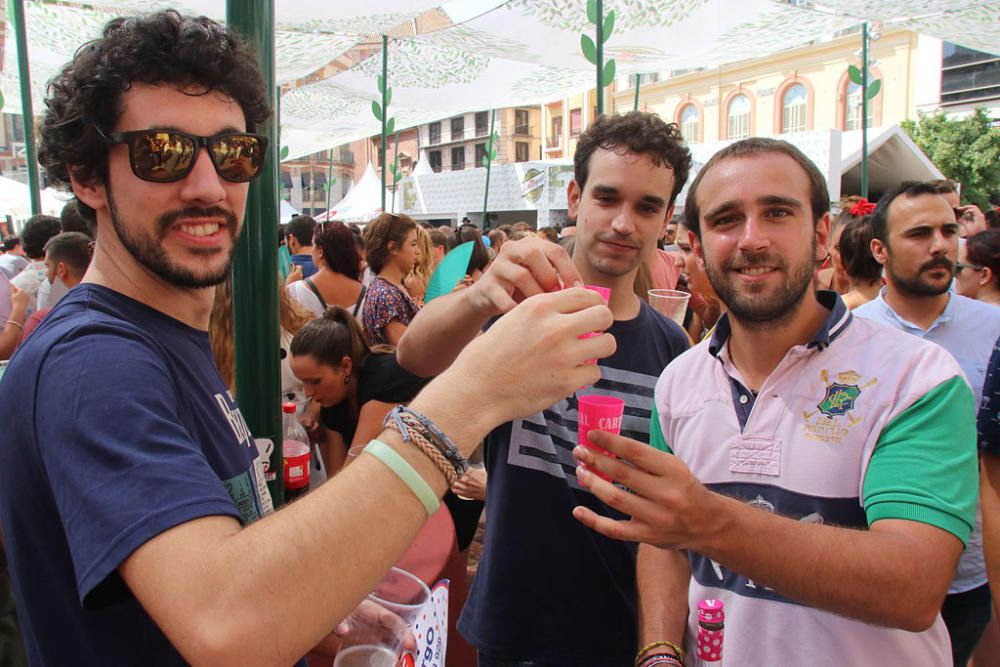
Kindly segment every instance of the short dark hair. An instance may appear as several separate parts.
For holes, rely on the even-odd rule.
[[[957,193],[958,191],[954,182],[950,179],[936,179],[927,181],[927,184],[933,187],[937,194],[944,194]]]
[[[61,232],[61,226],[60,219],[49,215],[34,215],[26,222],[21,235],[25,255],[32,260],[42,260],[45,255],[45,244],[52,238]]]
[[[88,220],[81,215],[78,203],[74,198],[65,204],[60,214],[61,228],[63,232],[79,232],[93,238],[95,230],[93,222]]]
[[[970,262],[975,265],[990,268],[994,278],[1000,285],[1000,229],[987,229],[971,236],[966,239],[966,253]]]
[[[672,205],[686,182],[691,166],[691,155],[683,140],[677,123],[666,123],[657,114],[634,111],[621,115],[606,115],[598,117],[580,136],[574,156],[574,179],[580,190],[584,189],[589,173],[589,161],[596,150],[603,149],[620,153],[633,153],[648,157],[658,167],[665,166],[673,170],[675,180],[668,204]]]
[[[316,232],[314,242],[317,249],[322,252],[323,261],[332,271],[346,276],[354,280],[360,280],[361,274],[361,257],[354,233],[343,222],[333,221],[321,226]]]
[[[306,215],[299,215],[291,219],[286,228],[286,234],[295,238],[299,245],[306,246],[311,246],[316,232],[316,222],[314,218]]]
[[[366,225],[364,232],[364,239],[366,250],[366,260],[372,271],[377,274],[383,269],[389,258],[389,243],[394,242],[397,246],[401,246],[409,232],[415,230],[418,224],[409,216],[383,213]]]
[[[89,236],[80,232],[62,232],[51,238],[45,245],[45,251],[46,259],[56,263],[62,262],[68,265],[76,276],[82,276],[86,271],[90,263],[92,254],[92,242]]]
[[[183,16],[172,9],[149,15],[112,19],[104,28],[101,37],[82,46],[68,65],[49,82],[45,113],[40,132],[39,160],[50,182],[64,186],[70,183],[70,169],[79,181],[102,183],[106,181],[108,149],[101,134],[112,132],[122,112],[121,96],[135,83],[166,84],[185,89],[192,88],[207,93],[216,91],[234,100],[242,108],[248,132],[255,132],[270,115],[267,92],[254,56],[233,31],[207,18]],[[79,211],[87,220],[95,219],[95,211],[81,202]]]
[[[877,282],[882,276],[882,267],[875,258],[871,250],[872,231],[871,216],[868,215],[849,220],[844,226],[837,247],[840,255],[844,270],[851,278],[869,283]]]
[[[880,198],[871,216],[873,238],[878,239],[888,246],[888,218],[889,208],[893,201],[902,195],[908,198],[924,195],[935,195],[940,193],[933,182],[905,181],[883,194]]]
[[[2,248],[4,252],[9,252],[21,245],[21,240],[16,236],[11,235],[4,238],[2,242]]]
[[[700,239],[700,211],[697,201],[697,190],[705,176],[719,163],[728,159],[739,159],[775,153],[785,155],[794,160],[805,171],[810,183],[810,205],[815,225],[830,211],[830,201],[825,178],[813,162],[795,146],[785,141],[759,137],[752,137],[734,143],[716,152],[700,170],[689,188],[684,209],[684,225]]]
[[[442,232],[436,229],[434,229],[428,232],[431,242],[434,247],[447,247],[447,236]]]

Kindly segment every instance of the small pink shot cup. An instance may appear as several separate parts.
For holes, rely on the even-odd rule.
[[[598,430],[616,434],[620,434],[624,408],[624,400],[612,397],[599,395],[585,395],[578,398],[578,444],[605,455],[615,457],[610,452],[591,443],[588,437],[589,430]],[[606,480],[610,479],[595,470],[594,473]]]
[[[604,301],[605,305],[607,305],[610,297],[610,289],[605,287],[592,285],[584,285],[584,288],[598,293]],[[589,332],[591,333],[584,334],[579,337],[581,339],[585,339],[600,335],[604,332]],[[587,359],[584,363],[593,365],[597,363],[597,359]]]

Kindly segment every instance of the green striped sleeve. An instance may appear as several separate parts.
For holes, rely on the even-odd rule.
[[[953,534],[965,544],[974,524],[978,487],[974,398],[970,388],[962,377],[956,376],[939,385],[889,422],[879,436],[863,484],[864,504],[869,526],[881,519],[902,519],[930,524]]]
[[[657,449],[673,454],[672,449],[665,441],[656,405],[654,400],[651,417],[650,428],[650,445]]]

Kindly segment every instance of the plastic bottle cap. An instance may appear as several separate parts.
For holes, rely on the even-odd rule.
[[[283,402],[281,408],[282,406],[282,413],[287,414],[295,414],[296,410],[296,404],[293,402]]]
[[[723,600],[713,599],[706,599],[700,601],[698,605],[698,621],[708,623],[719,623],[724,622],[725,617]]]

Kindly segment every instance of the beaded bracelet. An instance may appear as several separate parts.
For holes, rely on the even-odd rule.
[[[467,473],[469,466],[468,460],[464,457],[452,441],[426,416],[403,405],[399,405],[386,416],[384,427],[393,428],[401,434],[405,442],[410,442],[411,435],[421,436],[437,449],[450,463],[454,470],[456,479],[462,477]]]
[[[671,649],[682,662],[685,656],[685,652],[683,648],[677,644],[666,640],[658,640],[644,646],[637,652],[635,660],[635,667],[640,667],[644,654],[652,649],[660,647]]]
[[[662,653],[660,654],[653,654],[648,656],[638,663],[638,667],[659,667],[663,666],[678,667],[684,667],[684,664],[679,657],[673,654]]]

